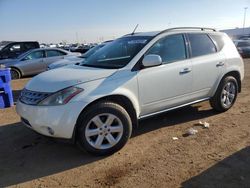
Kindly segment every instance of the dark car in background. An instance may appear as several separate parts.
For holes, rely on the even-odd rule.
[[[250,40],[238,40],[234,41],[234,43],[236,46],[238,51],[243,58],[250,58]]]
[[[38,42],[34,41],[30,41],[16,42],[12,42],[4,41],[0,43],[0,59],[4,59],[15,58],[24,53],[32,49],[35,49],[40,47]]]

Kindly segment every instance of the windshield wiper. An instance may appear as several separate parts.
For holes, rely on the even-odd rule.
[[[130,56],[125,56],[121,57],[116,57],[112,58],[102,59],[98,60],[98,62],[109,61],[118,60],[130,58]]]
[[[99,65],[85,64],[81,64],[81,66],[91,67],[98,68],[111,69],[116,69],[121,67],[107,66]]]

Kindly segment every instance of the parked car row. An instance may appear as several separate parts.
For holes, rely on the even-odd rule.
[[[65,43],[52,44],[54,43],[48,44],[43,43],[39,45],[41,46],[39,47],[44,48],[48,48],[46,47],[55,48],[59,48],[72,52],[78,52],[82,53],[82,54],[86,52],[90,49],[97,45],[96,43],[82,44],[75,43],[73,44],[63,44]]]
[[[47,70],[53,69],[72,64],[80,63],[93,54],[98,50],[111,42],[107,41],[94,47],[87,51],[83,54],[77,51],[76,53],[77,49],[68,51],[60,48],[39,48],[39,42],[5,42],[0,45],[2,50],[0,52],[0,64],[4,65],[7,67],[11,68],[12,79],[18,79],[24,76],[35,75]],[[71,53],[70,51],[75,51]]]
[[[18,79],[24,76],[32,75],[40,73],[47,70],[48,65],[58,60],[63,59],[67,57],[76,57],[76,55],[82,55],[74,53],[64,50],[56,48],[36,48],[20,55],[17,57],[12,59],[8,59],[0,60],[0,64],[2,64],[6,66],[7,67],[11,68],[11,73],[12,79]]]
[[[48,66],[48,70],[54,69],[57,68],[68,65],[74,64],[78,64],[82,62],[87,58],[94,54],[97,51],[108,44],[112,42],[111,41],[107,41],[105,42],[104,42],[92,48],[85,53],[81,56],[77,57],[69,57],[65,58],[62,60],[57,61],[53,63]]]

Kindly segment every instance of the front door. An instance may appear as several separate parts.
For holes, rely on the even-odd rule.
[[[25,57],[21,59],[20,64],[18,65],[20,69],[21,69],[24,74],[24,75],[28,75],[37,74],[46,70],[46,63],[45,65],[43,58],[44,60],[44,50],[37,50],[39,51],[34,51],[26,55]]]
[[[139,71],[138,75],[139,95],[141,107],[141,112],[140,116],[142,116],[157,112],[162,110],[180,105],[184,103],[189,102],[190,98],[190,94],[192,91],[192,66],[191,62],[187,57],[187,52],[184,37],[182,34],[174,34],[161,39],[154,44],[145,55],[151,54],[155,54],[161,56],[163,64],[155,67],[145,68]]]

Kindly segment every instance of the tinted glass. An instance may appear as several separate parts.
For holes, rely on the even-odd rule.
[[[210,34],[210,36],[214,41],[216,43],[217,49],[219,52],[224,46],[224,44],[223,35]]]
[[[125,37],[118,39],[107,45],[101,48],[88,58],[86,60],[82,65],[82,66],[86,66],[102,68],[121,68],[127,65],[132,59],[148,42],[151,38],[152,37],[144,36],[134,36],[130,37]]]
[[[179,34],[178,35],[174,35],[168,36],[160,40],[154,44],[146,54],[146,55],[151,54],[153,54],[161,56],[163,63],[168,63],[181,60],[186,59],[186,50],[183,35]]]
[[[25,50],[34,49],[34,48],[38,48],[38,45],[35,43],[23,43],[23,46]]]
[[[23,59],[25,60],[29,60],[43,58],[43,51],[37,51],[33,52],[28,55]]]
[[[11,52],[20,52],[21,50],[21,45],[19,44],[15,44],[13,45],[9,48]]]
[[[207,34],[188,34],[189,40],[191,45],[191,49],[192,57],[195,57],[204,55],[211,54],[216,52],[216,48],[214,44],[210,38],[209,38]]]
[[[102,44],[98,45],[90,49],[85,53],[81,56],[84,58],[88,58],[89,57],[96,52],[96,51],[105,46],[105,44]]]
[[[240,47],[250,47],[250,42],[245,41],[243,42],[239,42],[237,46]]]
[[[47,53],[47,57],[51,57],[60,56],[66,55],[66,53],[56,50],[47,50],[46,53]]]

